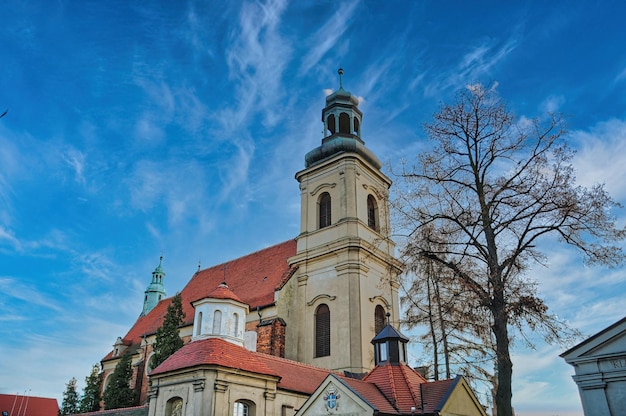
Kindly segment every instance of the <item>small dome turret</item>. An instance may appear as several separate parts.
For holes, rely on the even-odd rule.
[[[326,105],[322,112],[322,121],[324,125],[324,136],[321,146],[307,153],[305,157],[305,167],[314,165],[327,158],[342,152],[351,152],[359,154],[376,168],[379,169],[383,166],[376,156],[368,149],[364,145],[361,135],[362,114],[358,107],[360,101],[348,91],[344,90],[342,81],[343,69],[338,70],[340,81],[340,88],[326,97]]]
[[[166,297],[165,288],[163,282],[166,273],[163,271],[162,264],[163,256],[161,256],[159,264],[152,273],[152,280],[145,292],[144,303],[142,312],[140,316],[143,316],[147,314],[157,305],[159,301]]]

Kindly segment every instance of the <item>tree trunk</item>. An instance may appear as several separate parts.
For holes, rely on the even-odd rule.
[[[440,295],[440,290],[438,280],[434,280],[433,284],[434,284],[435,295],[437,303],[438,314],[438,318],[440,326],[443,345],[444,362],[445,364],[446,378],[451,379],[450,361],[448,345],[446,322],[444,317],[442,305],[442,301]]]
[[[495,400],[495,404],[497,411],[497,416],[513,416],[511,400],[512,398],[512,391],[511,387],[512,379],[512,363],[509,350],[508,321],[508,317],[505,309],[504,302],[500,302],[496,301],[492,311],[494,319],[493,327],[492,327],[496,343],[497,367],[497,387]]]
[[[429,266],[428,270],[426,280],[427,278],[427,288],[428,308],[428,312],[430,331],[433,344],[433,356],[434,364],[433,362],[434,372],[434,380],[439,380],[438,357],[438,350],[436,332],[435,326],[433,320],[432,300],[431,285],[430,285],[432,274],[432,270]]]

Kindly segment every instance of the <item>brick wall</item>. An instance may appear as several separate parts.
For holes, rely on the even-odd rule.
[[[257,352],[264,353],[284,358],[285,354],[285,342],[286,324],[284,320],[280,318],[275,318],[267,320],[263,320],[256,326],[257,338]]]

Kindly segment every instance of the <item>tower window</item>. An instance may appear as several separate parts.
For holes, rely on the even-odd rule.
[[[329,193],[325,192],[320,195],[318,206],[319,204],[319,227],[320,229],[331,225],[331,198]]]
[[[360,124],[359,119],[355,117],[354,120],[354,134],[359,135],[360,133]]]
[[[335,116],[332,114],[328,116],[327,121],[327,129],[331,132],[329,133],[334,134],[336,131],[335,120]]]
[[[216,310],[214,314],[213,324],[212,333],[215,334],[220,334],[221,324],[221,320],[222,314],[220,310]]]
[[[367,206],[368,226],[374,230],[378,231],[378,209],[376,201],[374,197],[370,194],[367,198]]]
[[[326,304],[322,304],[317,307],[315,314],[315,357],[330,356],[330,310]]]
[[[203,313],[199,311],[197,321],[196,336],[197,336],[201,335],[202,321]]]
[[[239,327],[239,315],[236,313],[233,314],[234,326],[234,331],[233,336],[238,337]]]
[[[375,335],[377,335],[385,326],[385,313],[384,309],[381,305],[377,305],[375,309],[374,319],[375,327]]]
[[[350,128],[350,118],[348,114],[346,113],[341,113],[339,117],[339,132],[342,133],[350,134],[351,133]]]

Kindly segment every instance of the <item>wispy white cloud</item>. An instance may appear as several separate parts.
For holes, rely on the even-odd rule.
[[[0,227],[0,244],[4,241],[11,245],[15,250],[20,251],[22,250],[22,245],[20,241],[16,238],[13,232],[1,226]]]
[[[577,179],[580,184],[588,187],[598,183],[603,183],[612,196],[619,201],[626,203],[626,162],[626,120],[612,119],[597,124],[586,130],[579,130],[571,132],[571,138],[578,150],[577,154],[573,162],[577,172]]]
[[[75,177],[76,181],[81,184],[85,184],[85,177],[84,175],[86,159],[85,155],[80,151],[72,147],[71,147],[62,153],[62,158],[65,163],[73,170]]]
[[[452,88],[456,90],[469,83],[480,81],[492,72],[497,65],[505,60],[517,47],[519,43],[518,33],[514,33],[510,37],[500,44],[493,42],[484,42],[475,46],[466,52],[460,59],[455,67],[448,71],[444,72],[437,76],[425,86],[424,94],[428,97],[438,96],[440,91]]]
[[[50,297],[43,294],[35,287],[31,285],[25,284],[15,278],[7,277],[0,277],[0,290],[4,295],[24,302],[31,305],[36,305],[57,311],[62,311],[62,306],[50,301]]]
[[[341,3],[328,21],[324,24],[308,39],[307,44],[310,49],[303,57],[300,69],[300,73],[308,73],[323,57],[328,51],[332,49],[335,45],[342,37],[347,29],[349,29],[359,2],[358,0],[345,3]]]
[[[540,103],[539,108],[541,112],[546,113],[555,113],[559,111],[561,107],[565,102],[565,97],[558,95],[551,95],[544,100],[544,101]]]
[[[615,82],[619,82],[625,79],[626,79],[626,68],[624,68],[615,78]]]

